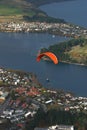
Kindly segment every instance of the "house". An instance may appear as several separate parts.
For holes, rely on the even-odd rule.
[[[44,103],[48,104],[52,103],[53,100],[51,99],[49,100]]]
[[[49,130],[74,130],[74,126],[66,125],[57,125],[49,127]]]
[[[9,93],[8,92],[4,92],[2,95],[2,97],[6,99]]]
[[[33,130],[74,130],[74,126],[64,125],[54,125],[56,126],[51,126],[47,128],[36,128]]]

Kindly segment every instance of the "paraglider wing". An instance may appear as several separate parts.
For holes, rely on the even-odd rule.
[[[59,63],[58,62],[58,60],[56,56],[56,55],[51,52],[44,52],[46,53],[42,53],[38,55],[36,60],[39,62],[43,56],[46,56],[50,58],[54,63],[55,64]]]

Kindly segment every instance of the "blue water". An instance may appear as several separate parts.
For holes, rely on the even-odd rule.
[[[41,9],[47,13],[49,15],[54,17],[59,18],[65,19],[65,21],[78,25],[85,27],[87,27],[87,18],[86,14],[87,10],[87,0],[73,0],[69,1],[56,3],[54,3],[47,5],[41,6],[40,9]]]
[[[43,47],[48,47],[48,46],[56,43],[62,41],[67,40],[67,39],[63,37],[55,36],[53,39],[52,35],[48,34],[39,34],[33,33],[35,34],[29,33],[25,33],[27,34],[21,33],[0,33],[0,66],[3,67],[26,71],[35,73],[38,77],[39,81],[45,86],[43,87],[52,87],[56,88],[63,89],[66,91],[71,91],[77,95],[83,96],[87,96],[87,78],[86,80],[87,74],[87,67],[73,65],[60,63],[57,65],[47,62],[41,60],[40,62],[36,62],[36,58],[38,51],[39,50]],[[49,78],[50,82],[48,83],[46,82],[46,78]]]
[[[74,93],[78,96],[86,96],[87,98],[87,67],[85,66],[80,66],[68,64],[60,63],[58,65],[54,65],[53,63],[46,62],[41,60],[38,64],[38,62],[36,62],[36,58],[38,51],[39,50],[44,47],[47,47],[58,42],[62,41],[67,40],[66,38],[57,36],[53,37],[52,36],[52,35],[45,33],[46,34],[38,33],[40,34],[34,33],[0,33],[0,66],[3,67],[26,71],[30,72],[34,72],[37,76],[39,80],[42,84],[44,87],[48,87],[48,88],[52,87],[60,89],[64,89],[66,91],[70,91]],[[87,9],[86,10],[87,1],[85,0],[84,1],[80,0],[75,0],[75,1],[55,3],[48,5],[47,5],[40,7],[42,9],[47,12],[50,16],[63,18],[64,19],[69,22],[71,22],[83,26],[87,27],[87,19],[86,15]],[[50,82],[46,82],[46,78],[49,78]]]

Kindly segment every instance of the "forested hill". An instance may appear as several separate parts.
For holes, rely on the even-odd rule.
[[[58,57],[59,61],[71,63],[76,63],[80,64],[87,65],[87,39],[83,38],[79,38],[77,39],[73,39],[65,42],[59,43],[61,44],[56,44],[49,47],[48,49],[44,48],[41,50],[41,52],[50,51],[54,53]]]

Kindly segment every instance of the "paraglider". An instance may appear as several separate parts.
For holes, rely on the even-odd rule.
[[[45,53],[41,53],[38,55],[36,60],[39,62],[40,61],[42,57],[46,56],[52,60],[54,64],[58,64],[58,59],[54,53],[50,52],[43,52]]]

